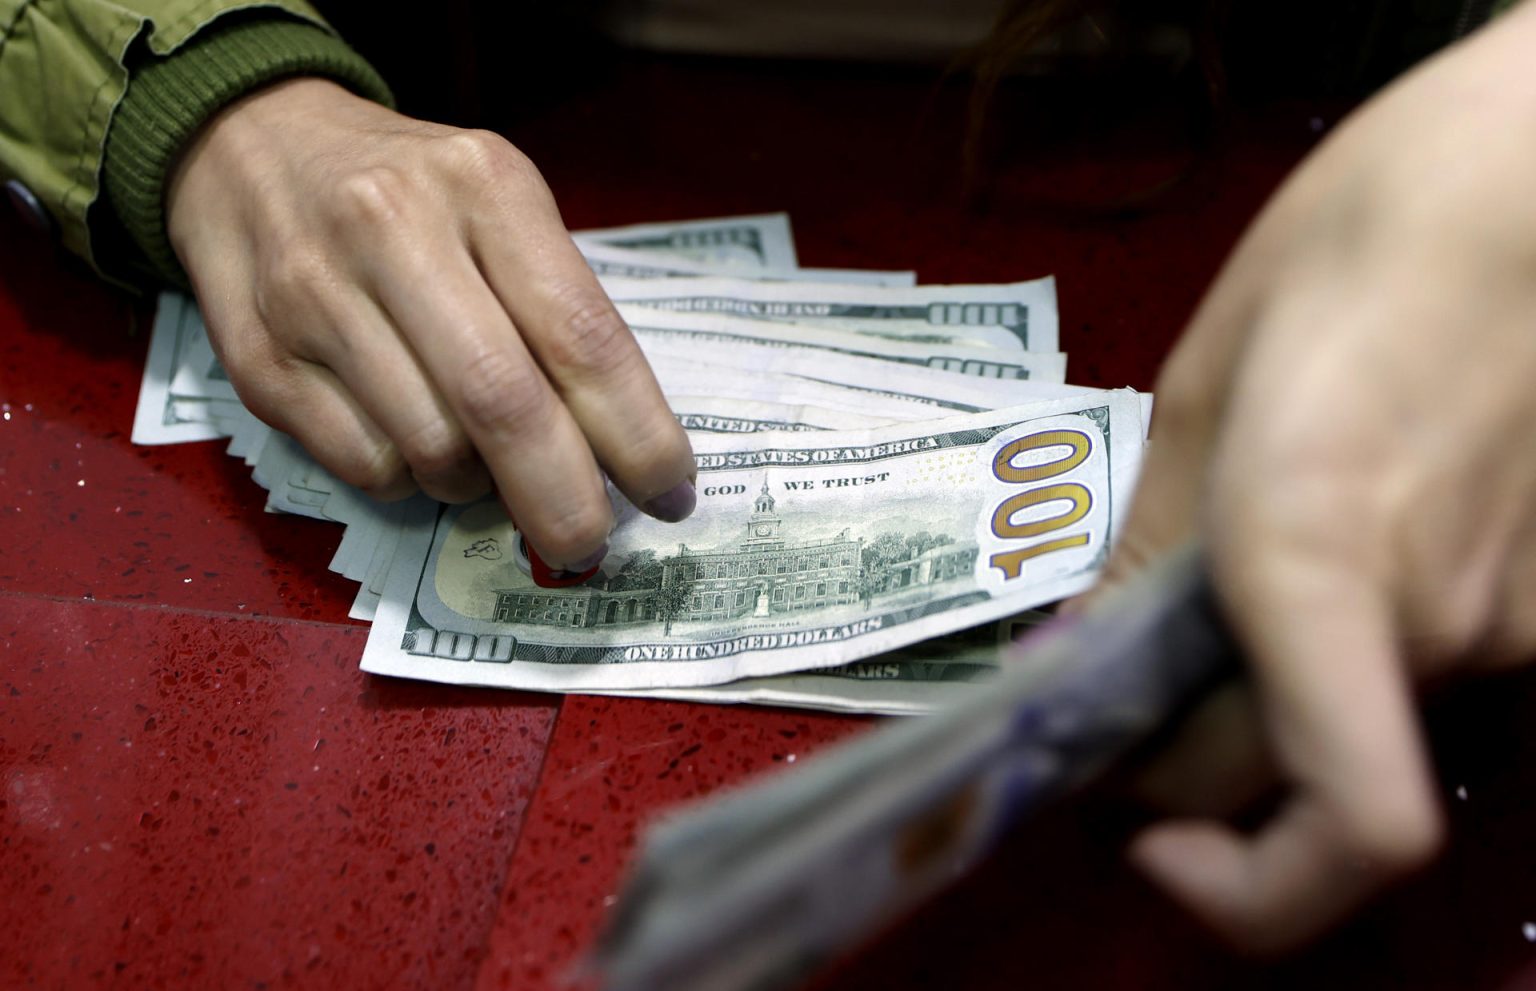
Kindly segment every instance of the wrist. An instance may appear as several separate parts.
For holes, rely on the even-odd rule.
[[[168,57],[147,56],[132,67],[129,87],[113,118],[103,163],[103,183],[113,215],[139,251],[118,261],[173,281],[185,281],[165,231],[171,173],[197,134],[228,105],[273,80],[301,75],[324,76],[384,102],[390,99],[387,88],[367,64],[331,34],[309,23],[274,18],[237,20],[226,25],[217,22]]]
[[[218,110],[193,133],[172,162],[166,182],[165,205],[167,229],[173,244],[177,243],[189,217],[195,216],[208,197],[226,195],[231,184],[242,184],[269,172],[267,157],[292,140],[285,135],[306,130],[311,123],[323,125],[324,119],[364,101],[326,78],[298,77],[270,82]]]

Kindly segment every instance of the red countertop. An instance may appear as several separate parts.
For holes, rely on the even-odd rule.
[[[471,690],[364,676],[357,669],[366,629],[345,619],[354,586],[325,569],[341,530],[315,521],[264,514],[262,492],[218,443],[135,449],[127,440],[148,331],[148,309],[98,283],[8,214],[0,215],[0,883],[0,988],[552,988],[569,981],[618,890],[641,823],[660,810],[806,759],[873,720],[786,711]],[[1204,146],[1193,145],[1178,115],[1151,113],[1101,127],[1051,125],[1049,141],[1010,132],[978,197],[960,195],[954,103],[923,80],[884,72],[682,62],[631,65],[517,121],[512,136],[543,168],[573,228],[738,212],[791,211],[803,264],[917,269],[923,281],[997,281],[1056,274],[1072,381],[1144,388],[1240,229],[1336,114],[1304,105],[1235,116]],[[1126,871],[1087,805],[1048,815],[979,872],[822,982],[834,988],[1332,987],[1499,988],[1536,985],[1536,949],[1521,927],[1536,920],[1536,819],[1531,787],[1536,681],[1526,676],[1463,691],[1437,705],[1431,723],[1454,834],[1446,858],[1309,952],[1266,967],[1231,959]]]

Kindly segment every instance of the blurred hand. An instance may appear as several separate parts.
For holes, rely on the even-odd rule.
[[[1133,840],[1132,860],[1196,915],[1243,948],[1282,950],[1320,931],[1381,886],[1426,862],[1442,841],[1442,815],[1416,720],[1415,685],[1451,673],[1516,664],[1536,650],[1536,185],[1536,6],[1525,4],[1488,29],[1412,73],[1344,124],[1274,198],[1231,258],[1160,377],[1152,446],[1131,519],[1106,578],[1112,584],[1179,541],[1202,538],[1220,596],[1249,655],[1251,682],[1212,701],[1143,780],[1145,792],[1171,815]],[[1254,835],[1238,833],[1223,818],[1275,781],[1287,788],[1282,808]]]
[[[192,281],[218,354],[243,401],[258,417],[295,437],[336,476],[381,498],[403,497],[418,487],[446,502],[469,501],[495,487],[527,537],[550,565],[580,571],[602,552],[612,521],[603,472],[637,505],[663,519],[681,519],[693,509],[696,470],[686,436],[672,415],[637,345],[567,235],[555,204],[535,166],[496,135],[411,120],[320,79],[296,79],[268,86],[225,109],[201,130],[178,163],[167,196],[169,236]]]

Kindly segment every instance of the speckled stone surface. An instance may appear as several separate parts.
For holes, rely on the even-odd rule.
[[[548,701],[368,678],[355,669],[365,634],[359,629],[314,623],[10,595],[0,596],[0,706],[0,925],[8,935],[0,961],[0,987],[384,987],[464,987],[479,961],[554,711]]]
[[[354,587],[325,569],[340,529],[262,512],[263,493],[217,443],[136,450],[127,440],[147,337],[148,310],[103,287],[0,211],[0,988],[559,988],[569,984],[618,891],[641,824],[679,804],[797,764],[873,721],[775,710],[526,695],[403,683],[358,673],[365,630],[344,618]],[[924,282],[1010,280],[1056,273],[1073,381],[1145,388],[1226,252],[1272,188],[1337,117],[1330,109],[1290,107],[1233,119],[1205,146],[1192,144],[1177,114],[1096,129],[1055,120],[1048,140],[1027,106],[1000,109],[1022,116],[976,199],[959,195],[959,104],[925,79],[879,70],[683,61],[627,64],[583,83],[555,108],[523,110],[505,129],[543,169],[572,228],[777,209],[791,211],[804,264],[917,269]],[[1217,949],[1121,866],[1110,829],[1091,805],[1071,806],[1034,825],[976,875],[828,975],[819,987],[846,989],[1536,988],[1535,792],[1536,684],[1527,676],[1452,701],[1432,721],[1453,843],[1442,862],[1313,951],[1274,967],[1248,966]]]
[[[579,981],[586,952],[617,897],[622,871],[634,854],[639,827],[658,810],[697,801],[746,778],[792,767],[829,743],[863,730],[871,721],[779,710],[583,697],[567,698],[546,754],[546,769],[522,834],[478,988],[549,988],[563,981]]]
[[[481,692],[368,677],[356,669],[367,631],[344,618],[355,587],[325,569],[341,530],[321,523],[263,513],[263,493],[218,443],[135,449],[128,438],[142,364],[147,313],[44,251],[14,218],[0,210],[0,926],[0,988],[468,987],[474,980],[558,704],[550,697]]]
[[[129,442],[152,310],[107,289],[39,248],[34,234],[6,212],[0,230],[0,399],[0,590],[343,622],[356,587],[326,569],[340,531],[319,521],[282,519],[263,511],[265,496],[241,461],[227,457],[221,442],[138,448]]]

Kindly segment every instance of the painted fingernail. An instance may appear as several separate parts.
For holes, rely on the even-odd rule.
[[[567,577],[583,573],[593,569],[600,565],[608,552],[609,546],[606,542],[592,554],[578,561],[571,563],[563,572],[555,571],[556,577]]]
[[[643,507],[644,511],[655,518],[668,522],[677,522],[687,518],[693,511],[696,505],[697,497],[695,486],[690,480],[684,480],[667,492],[648,501]]]

